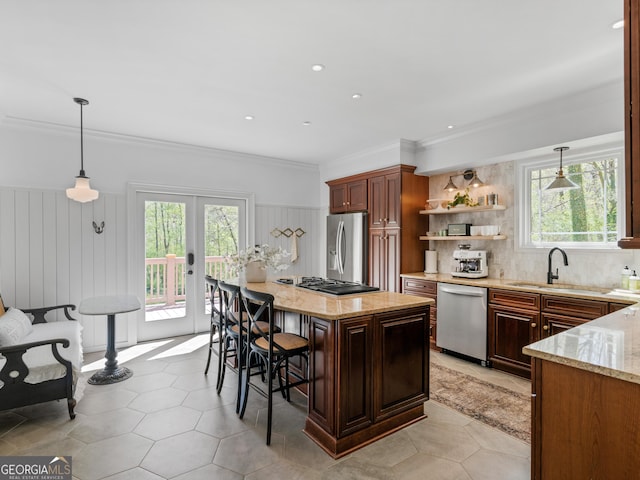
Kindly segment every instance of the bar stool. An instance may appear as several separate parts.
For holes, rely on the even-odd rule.
[[[220,280],[218,286],[220,290],[222,319],[221,328],[224,333],[224,341],[221,348],[219,371],[220,371],[217,387],[217,393],[220,394],[223,386],[226,369],[231,368],[228,364],[228,359],[235,357],[238,376],[238,385],[236,407],[237,414],[240,408],[240,394],[243,383],[242,379],[244,363],[246,357],[247,333],[249,326],[247,314],[242,301],[240,287]],[[257,334],[255,330],[259,327],[268,330],[268,323],[258,323],[254,328],[253,334]]]
[[[214,336],[217,330],[219,336],[218,341],[219,347],[218,352],[218,356],[220,359],[223,333],[221,327],[221,298],[219,294],[218,280],[208,275],[205,275],[205,283],[206,283],[209,295],[211,312],[210,319],[210,335],[208,356],[204,374],[207,375],[210,365],[211,357],[214,347]],[[220,376],[220,362],[218,368],[218,379]]]
[[[246,407],[250,381],[250,377],[257,374],[266,375],[267,391],[255,387],[256,390],[268,398],[267,435],[266,444],[269,445],[271,440],[273,393],[280,391],[285,399],[290,402],[290,389],[294,387],[308,382],[308,355],[309,347],[307,338],[294,334],[278,332],[274,323],[274,297],[269,294],[252,291],[242,286],[241,291],[241,297],[250,322],[252,335],[248,342],[247,357],[245,364],[248,366],[244,375],[244,384],[242,388],[240,418],[243,417]],[[299,355],[305,359],[307,374],[304,378],[289,370],[289,358]],[[251,369],[255,366],[260,366],[260,372],[251,375]],[[274,389],[273,380],[278,377],[278,387]],[[296,382],[290,383],[290,377],[296,378]]]

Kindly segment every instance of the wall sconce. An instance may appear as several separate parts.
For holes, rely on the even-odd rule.
[[[560,152],[560,167],[558,171],[557,170],[557,175],[553,182],[551,183],[544,189],[545,191],[550,190],[562,191],[579,188],[579,186],[564,176],[563,172],[562,163],[562,153],[570,148],[566,146],[553,148],[555,152]]]
[[[444,186],[444,190],[451,192],[456,190],[460,190],[452,180],[454,176],[462,176],[465,180],[469,180],[469,186],[476,188],[484,185],[484,183],[479,179],[475,170],[467,169],[462,173],[450,176],[449,181],[445,187]]]
[[[75,187],[66,189],[66,194],[68,198],[83,203],[89,202],[97,199],[99,195],[98,191],[90,188],[89,179],[85,174],[83,162],[83,106],[88,105],[88,101],[81,98],[74,98],[73,101],[80,105],[80,122],[81,168],[78,176],[76,176]]]

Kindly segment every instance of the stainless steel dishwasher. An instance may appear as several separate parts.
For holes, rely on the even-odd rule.
[[[444,283],[439,282],[437,288],[437,337],[436,344],[443,349],[465,355],[479,360],[483,366],[487,366],[488,355],[487,348],[487,288]]]

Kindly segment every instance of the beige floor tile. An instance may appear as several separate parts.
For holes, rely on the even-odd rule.
[[[155,474],[141,468],[137,467],[111,476],[105,477],[105,480],[164,480],[163,478]]]
[[[87,444],[79,440],[69,437],[49,442],[36,444],[31,448],[25,449],[21,451],[21,455],[52,456],[69,456],[74,457],[78,455],[83,451]]]
[[[391,468],[374,465],[360,459],[354,457],[350,457],[322,472],[322,479],[329,480],[395,480],[396,476]]]
[[[212,435],[220,439],[228,437],[244,431],[250,428],[243,420],[239,419],[235,411],[235,403],[229,404],[215,409],[204,412],[196,426],[196,430],[205,433]]]
[[[190,374],[191,373],[196,373],[204,375],[204,369],[206,365],[206,360],[199,358],[191,358],[187,360],[170,363],[164,370],[165,372],[178,375]]]
[[[143,420],[139,423],[134,432],[140,435],[153,440],[158,440],[189,431],[194,429],[200,418],[202,412],[180,406],[146,415]]]
[[[172,480],[243,480],[244,476],[213,464],[210,464],[173,478]],[[279,479],[281,480],[285,480],[286,477]]]
[[[92,443],[106,438],[113,437],[127,433],[132,432],[144,417],[144,414],[128,408],[123,408],[89,416],[85,416],[81,419],[74,420],[74,427],[69,434],[72,437],[85,443]]]
[[[297,464],[292,463],[281,460],[267,467],[266,467],[244,477],[247,480],[321,480],[321,473]]]
[[[479,444],[481,448],[520,457],[529,458],[531,451],[531,445],[514,437],[507,435],[496,429],[477,421],[475,421],[464,427]]]
[[[400,431],[392,435],[381,439],[353,453],[352,456],[362,461],[375,465],[386,467],[392,467],[418,453],[418,451],[409,435],[407,431]]]
[[[304,433],[301,431],[292,433],[286,436],[285,441],[285,449],[283,457],[292,463],[311,468],[318,471],[322,471],[335,465],[346,458],[339,460],[335,460],[329,455]]]
[[[179,375],[171,386],[189,392],[199,391],[198,390],[211,388],[215,390],[217,381],[217,373],[210,370],[208,375],[204,375],[203,371],[204,369],[204,362],[201,366],[201,371]],[[235,383],[235,377],[233,381],[228,383],[225,378],[225,388],[229,385],[233,385],[233,391],[236,392]]]
[[[17,413],[17,408],[16,410],[6,411],[0,413],[0,437],[20,424],[26,421],[27,417],[24,416]]]
[[[215,385],[205,388],[189,392],[181,405],[201,411],[212,410],[227,405],[234,405],[235,409],[236,396],[235,389],[223,388],[220,394],[216,393]]]
[[[464,469],[460,463],[426,454],[417,454],[393,467],[393,472],[397,479],[408,480],[471,480],[471,478]],[[497,477],[493,480],[510,480],[508,477],[502,478]]]
[[[91,392],[86,392],[82,399],[78,403],[76,407],[77,412],[87,415],[93,415],[125,407],[137,396],[136,392],[130,391],[122,388],[117,390],[109,389],[106,385],[107,389],[101,391],[99,387],[95,390]]]
[[[149,392],[140,393],[127,407],[141,412],[148,413],[154,412],[181,405],[187,395],[186,391],[169,387]]]
[[[137,467],[153,445],[152,441],[132,433],[122,435],[103,440],[89,445],[73,458],[73,475],[82,480],[95,480]]]
[[[434,422],[462,426],[467,425],[473,421],[471,418],[460,413],[453,409],[439,403],[433,400],[430,400],[425,403],[425,414],[427,414],[427,424]],[[422,422],[418,422],[417,427]]]
[[[189,431],[179,435],[173,436],[156,442],[147,454],[142,462],[141,467],[165,478],[170,478],[193,470],[211,463],[220,441],[209,435],[193,431]]]
[[[126,389],[139,393],[162,389],[171,386],[175,381],[177,377],[175,375],[164,372],[159,372],[146,375],[135,375],[120,384],[126,384]]]
[[[409,435],[418,451],[455,461],[462,461],[467,458],[480,449],[479,445],[465,429],[464,427],[434,423],[428,424],[428,419],[417,423],[406,429]]]
[[[482,449],[461,463],[473,480],[493,480],[498,479],[521,480],[526,480],[530,479],[530,462],[526,458],[508,455]]]
[[[282,456],[283,448],[283,438],[277,434],[273,435],[271,445],[267,446],[265,437],[262,433],[254,430],[248,430],[238,434],[221,440],[218,449],[214,458],[213,463],[238,473],[247,474],[257,471],[273,464]]]

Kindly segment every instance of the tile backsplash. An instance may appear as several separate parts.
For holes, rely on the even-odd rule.
[[[514,188],[516,178],[514,161],[510,161],[476,168],[477,175],[486,185],[477,188],[469,187],[469,194],[474,200],[492,193],[497,194],[498,203],[506,206],[505,210],[455,213],[429,216],[429,231],[438,231],[447,228],[449,223],[469,223],[473,225],[499,225],[500,233],[506,236],[506,240],[469,240],[472,249],[488,251],[489,277],[546,283],[549,249],[516,249],[515,227],[516,211]],[[608,288],[619,286],[621,272],[625,265],[640,272],[640,251],[619,249],[599,251],[595,250],[584,251],[572,249],[566,249],[569,265],[564,267],[560,254],[556,253],[553,259],[553,269],[558,268],[559,279],[555,282]],[[458,241],[424,241],[424,248],[438,251],[438,272],[445,273],[452,271],[456,267],[453,258],[453,251],[458,248]],[[431,176],[429,184],[430,198],[453,199],[455,192],[448,192],[443,189],[451,176],[460,172],[453,172],[445,174]],[[459,186],[467,183],[462,176],[454,177],[454,183]]]

